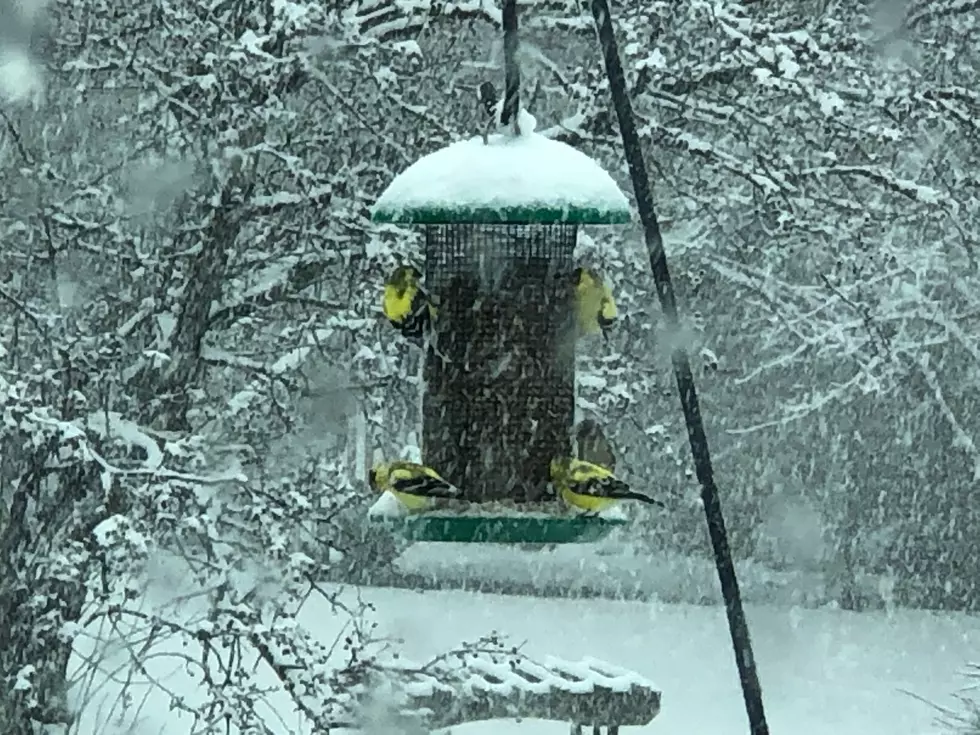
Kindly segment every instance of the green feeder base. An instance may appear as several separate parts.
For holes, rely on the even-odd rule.
[[[614,529],[628,523],[625,519],[585,516],[551,517],[546,516],[490,515],[469,516],[459,515],[421,514],[397,518],[377,517],[369,519],[374,523],[382,524],[409,541],[468,543],[537,544],[587,543],[602,539]]]

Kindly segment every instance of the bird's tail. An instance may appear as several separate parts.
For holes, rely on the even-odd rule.
[[[608,317],[601,311],[597,319],[600,329],[605,340],[608,342],[610,338],[610,333],[614,326],[616,319]]]
[[[635,500],[649,504],[664,507],[662,502],[648,495],[634,491],[630,487],[627,483],[617,478],[608,478],[604,483],[606,489],[605,496],[619,500]]]
[[[458,488],[442,480],[430,477],[419,477],[410,479],[397,481],[393,485],[395,490],[406,493],[431,498],[439,498],[454,499],[460,497],[460,492]]]
[[[659,507],[666,507],[663,502],[645,494],[629,490],[617,494],[617,498],[635,500]]]

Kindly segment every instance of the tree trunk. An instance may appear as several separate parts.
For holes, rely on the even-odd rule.
[[[101,512],[97,503],[98,475],[81,464],[51,470],[57,447],[48,446],[35,451],[13,494],[7,523],[0,534],[0,681],[4,682],[0,698],[0,714],[4,735],[35,735],[42,724],[69,723],[71,718],[67,705],[67,671],[73,642],[63,634],[64,624],[79,622],[86,596],[86,582],[92,558],[86,555],[79,541],[84,537],[78,526],[80,520],[89,530],[99,521]],[[88,508],[89,514],[77,511]]]

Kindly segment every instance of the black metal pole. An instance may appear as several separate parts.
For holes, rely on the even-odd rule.
[[[701,495],[727,615],[735,658],[752,735],[768,735],[761,690],[724,521],[720,500],[714,479],[709,450],[688,355],[683,346],[675,346],[671,358],[684,415],[695,469],[702,490]],[[678,312],[659,225],[655,214],[648,175],[616,42],[607,0],[592,0],[592,10],[620,129],[659,300],[667,322],[675,331],[679,325]]]
[[[512,122],[516,125],[519,108],[520,84],[520,70],[517,55],[519,42],[518,33],[518,20],[516,0],[504,0],[502,10],[502,23],[504,34],[505,93],[501,114],[501,124],[505,126]]]

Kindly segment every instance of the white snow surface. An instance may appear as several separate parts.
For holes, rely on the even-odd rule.
[[[457,142],[420,159],[395,178],[376,203],[375,210],[396,212],[411,209],[457,207],[491,209],[534,206],[595,208],[603,212],[629,212],[628,200],[611,176],[589,157],[569,146],[533,132],[533,118],[523,113],[530,120],[522,119],[522,135],[500,133],[489,135],[487,145],[480,136]]]
[[[373,518],[399,518],[408,515],[408,512],[404,505],[390,492],[384,492],[380,496],[372,505],[368,511],[368,517]]]
[[[403,661],[422,661],[495,630],[540,664],[554,664],[553,655],[567,662],[584,661],[607,668],[612,677],[621,678],[623,668],[656,683],[663,693],[662,711],[643,732],[745,735],[747,724],[723,606],[512,597],[455,591],[431,592],[364,588],[345,592],[352,606],[358,598],[375,606],[376,635],[394,641]],[[752,605],[746,606],[771,732],[798,735],[949,735],[927,702],[962,710],[952,696],[965,687],[964,665],[980,660],[980,619],[974,616],[907,611],[857,613]],[[82,708],[73,735],[190,735],[196,726],[187,714],[171,707],[171,694],[190,705],[201,698],[201,685],[184,657],[193,652],[165,639],[140,652],[145,670],[133,673],[129,697],[122,697],[122,688],[132,646],[115,639],[125,626],[101,631],[109,640],[95,641],[89,628],[76,645],[77,652],[101,665],[103,676],[80,680],[73,700]],[[270,687],[271,735],[312,735],[299,721],[288,698],[277,690],[275,676],[259,665],[252,674],[257,685]],[[506,720],[453,727],[457,735],[566,735],[568,723]],[[319,639],[329,643],[346,629],[347,617],[325,602],[311,598],[297,621]],[[375,735],[397,732],[389,727],[369,731]],[[188,623],[198,614],[186,602]],[[157,590],[173,598],[177,589]]]
[[[25,51],[17,49],[0,49],[0,101],[11,103],[19,103],[37,99],[43,90],[43,81],[38,67],[33,64]]]
[[[421,697],[431,696],[433,692],[461,690],[471,694],[482,692],[513,696],[523,692],[545,693],[555,691],[590,693],[602,688],[618,692],[626,692],[636,686],[662,691],[655,683],[635,672],[592,657],[585,657],[578,661],[570,661],[553,656],[544,656],[538,661],[519,656],[505,657],[480,654],[466,657],[464,662],[452,656],[431,666],[418,661],[401,667],[412,677],[403,687],[410,696]],[[442,681],[431,673],[443,674]],[[447,681],[459,682],[451,686]],[[425,673],[420,673],[424,666]]]
[[[163,465],[164,455],[156,441],[142,430],[138,424],[124,418],[117,412],[105,412],[98,411],[90,413],[87,419],[87,425],[89,429],[107,438],[111,436],[119,439],[131,447],[143,449],[146,456],[144,462],[145,466],[151,469],[158,469]]]

